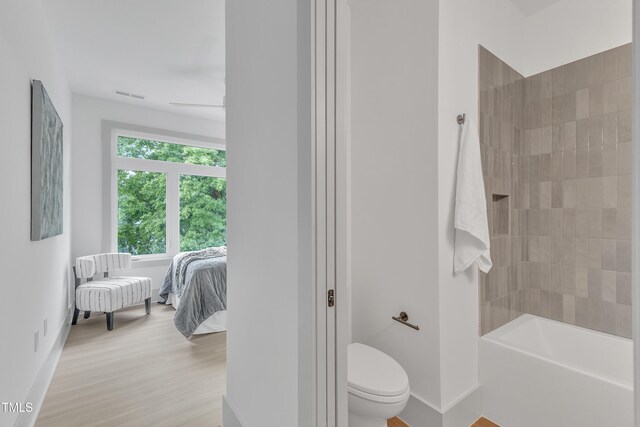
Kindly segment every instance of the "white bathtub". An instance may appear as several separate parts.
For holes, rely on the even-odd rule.
[[[503,427],[594,427],[613,426],[620,427],[633,426],[633,353],[631,340],[610,335],[530,315],[524,315],[480,338],[480,379],[482,390],[482,408],[485,416]]]

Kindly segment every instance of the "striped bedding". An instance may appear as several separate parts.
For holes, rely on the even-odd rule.
[[[215,250],[209,250],[180,254],[175,257],[170,266],[160,291],[160,298],[166,301],[170,292],[180,296],[180,304],[177,309],[174,319],[175,327],[188,339],[203,322],[217,311],[226,310],[226,247],[222,247]],[[184,271],[180,275],[180,270]]]

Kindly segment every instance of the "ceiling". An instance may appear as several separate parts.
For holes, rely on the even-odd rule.
[[[225,51],[224,0],[58,0],[43,2],[49,16],[59,52],[65,64],[67,75],[73,92],[194,116],[224,120],[224,108],[176,107],[168,104],[172,102],[196,104],[222,104],[225,88]],[[144,100],[117,95],[115,90],[145,96]]]
[[[511,0],[516,6],[525,16],[529,16],[534,14],[556,3],[558,3],[563,0]]]

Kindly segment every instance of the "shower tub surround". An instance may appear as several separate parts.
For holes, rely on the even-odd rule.
[[[525,78],[484,48],[479,48],[480,108],[480,137],[490,223],[492,257],[495,267],[488,275],[481,275],[480,301],[481,333],[485,334],[526,313],[624,337],[631,337],[631,101],[631,45],[629,44]]]
[[[597,427],[606,426],[629,427],[633,426],[633,352],[631,340],[526,314],[479,339],[480,380],[482,385],[483,412],[486,417],[502,426],[536,427],[543,426],[568,426]]]

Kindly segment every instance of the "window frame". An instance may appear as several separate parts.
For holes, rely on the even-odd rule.
[[[132,261],[149,261],[170,259],[180,252],[180,175],[186,175],[205,176],[226,179],[226,167],[187,164],[164,161],[121,157],[117,155],[118,137],[128,137],[217,150],[226,151],[226,145],[222,143],[206,142],[197,140],[122,128],[112,128],[110,139],[110,217],[110,238],[109,245],[112,252],[118,252],[118,170],[128,170],[146,172],[162,173],[166,175],[166,252],[161,254],[146,254],[133,256]]]

